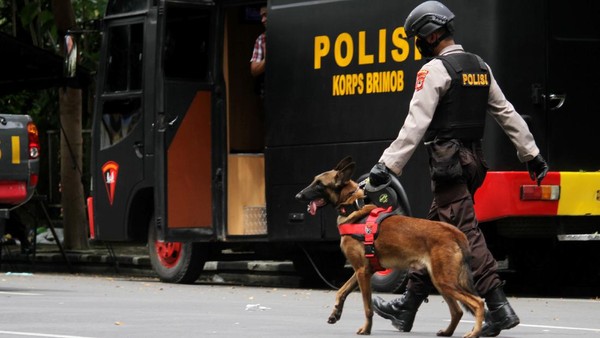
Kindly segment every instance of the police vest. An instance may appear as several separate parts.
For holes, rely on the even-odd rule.
[[[483,137],[485,118],[488,100],[491,77],[487,66],[479,56],[469,53],[456,53],[437,57],[442,61],[452,80],[449,89],[439,102],[431,123],[424,137],[424,141],[431,141],[435,139],[449,139],[478,140]]]

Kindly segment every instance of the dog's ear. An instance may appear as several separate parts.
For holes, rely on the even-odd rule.
[[[343,185],[347,183],[351,178],[355,168],[355,162],[351,162],[348,164],[340,170],[338,170],[338,172],[336,176],[336,183]]]
[[[347,156],[338,163],[334,169],[335,170],[340,171],[346,167],[349,164],[353,162],[352,157],[348,156]]]

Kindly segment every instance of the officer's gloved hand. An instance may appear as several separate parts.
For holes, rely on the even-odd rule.
[[[540,185],[543,179],[546,175],[549,169],[549,168],[546,162],[539,153],[536,157],[526,163],[526,165],[532,180],[537,180],[537,184]]]
[[[369,183],[372,187],[376,187],[389,182],[391,178],[390,177],[390,171],[383,162],[378,162],[371,170],[369,176]]]

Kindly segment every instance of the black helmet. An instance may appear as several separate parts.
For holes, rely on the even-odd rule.
[[[444,27],[448,30],[448,33],[452,34],[454,30],[453,24],[452,22],[455,16],[445,5],[437,1],[426,1],[414,8],[406,19],[404,27],[409,38],[416,35],[421,38],[425,38],[426,37],[438,29]]]

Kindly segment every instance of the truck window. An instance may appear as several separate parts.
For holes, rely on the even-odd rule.
[[[130,98],[128,99],[111,100],[104,103],[102,119],[101,148],[104,149],[117,143],[131,133],[131,132],[138,123],[141,115],[141,98]]]
[[[106,79],[102,97],[102,109],[100,141],[102,150],[117,143],[130,134],[141,118],[142,96],[143,36],[144,31],[143,22],[126,25],[121,25],[110,27],[108,32],[109,46],[106,63]]]
[[[130,90],[141,90],[142,72],[143,23],[138,23],[130,25],[116,26],[109,29],[109,50],[108,50],[105,92],[114,92]]]
[[[198,8],[186,6],[181,7],[177,6],[169,6],[167,9],[167,17],[164,50],[164,67],[165,77],[170,78],[201,80],[208,80],[209,50],[209,44],[211,32],[210,10],[202,8]]]
[[[114,0],[109,2],[107,5],[106,14],[107,16],[115,14],[128,13],[137,11],[141,11],[145,10],[148,6],[148,0],[132,0],[122,1]]]

